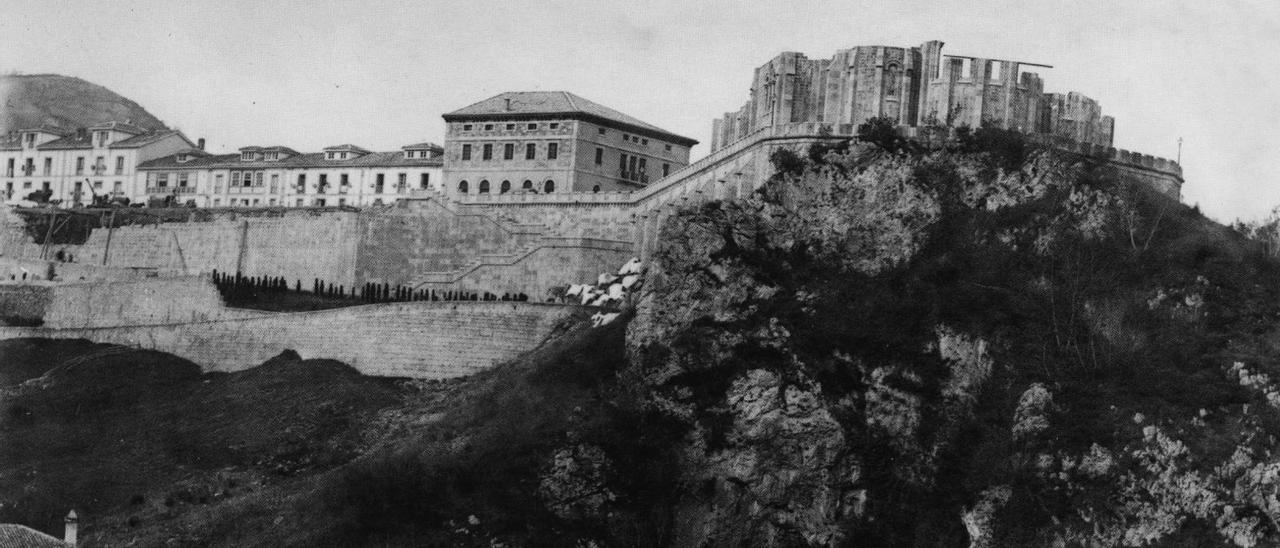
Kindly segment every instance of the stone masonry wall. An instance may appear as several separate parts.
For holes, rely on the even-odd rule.
[[[207,371],[233,371],[251,368],[289,348],[306,358],[338,359],[367,375],[437,379],[468,375],[512,359],[542,343],[560,323],[571,317],[577,308],[565,306],[506,302],[413,302],[362,306],[304,313],[268,314],[247,318],[126,327],[67,329],[0,327],[0,339],[27,337],[58,338],[78,338],[163,351],[191,360]]]

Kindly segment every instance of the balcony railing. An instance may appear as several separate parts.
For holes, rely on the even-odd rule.
[[[171,186],[148,186],[146,189],[147,194],[170,194],[174,195],[181,194],[194,194],[196,190],[195,187],[183,186],[169,187]]]
[[[648,183],[649,179],[646,173],[639,171],[620,170],[619,177],[625,180],[630,181],[644,183]]]
[[[31,176],[34,174],[35,170],[34,166],[25,166],[21,169],[24,176]]]
[[[107,169],[106,165],[98,164],[92,166],[92,172],[96,175],[101,175],[105,173]]]

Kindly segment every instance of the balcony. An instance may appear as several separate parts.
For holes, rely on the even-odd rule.
[[[91,166],[91,171],[96,175],[101,175],[105,174],[107,170],[107,166],[100,164]]]
[[[29,165],[22,168],[22,174],[25,176],[30,176],[34,175],[35,169],[34,165]]]
[[[646,184],[650,181],[646,173],[639,171],[620,170],[619,177],[624,180]]]

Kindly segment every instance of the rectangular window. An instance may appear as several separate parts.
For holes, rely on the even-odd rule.
[[[487,161],[492,160],[493,144],[483,144],[482,160]]]
[[[52,174],[52,158],[44,158],[43,167],[43,174],[47,176]]]
[[[639,158],[639,164],[638,171],[642,176],[647,172],[646,165],[646,158]]]
[[[487,131],[492,131],[494,127],[493,124],[485,124],[484,126],[484,130]]]
[[[559,123],[549,123],[549,129],[554,130],[559,128]]]
[[[462,127],[463,131],[471,131],[472,129],[472,125],[470,124],[464,124]]]
[[[93,166],[93,170],[95,174],[100,174],[104,172],[106,168],[105,163],[105,157],[101,156],[97,156],[95,161],[95,165]]]
[[[84,157],[77,157],[75,167],[75,175],[81,175],[84,173],[85,159]],[[9,161],[12,163],[12,160]]]
[[[621,173],[625,173],[627,170],[627,154],[624,153],[620,155],[619,169]]]
[[[115,174],[119,175],[124,173],[124,168],[125,158],[122,156],[117,156],[116,160],[115,169]]]
[[[669,152],[672,150],[672,146],[670,144],[666,144],[665,146],[664,144],[664,150]]]
[[[98,133],[98,147],[102,147],[106,146],[108,137],[110,132],[103,131]]]
[[[385,174],[377,173],[375,179],[375,188],[374,186],[375,193],[384,193],[384,188]]]
[[[605,128],[601,127],[602,128],[598,128],[598,134],[600,135],[604,135],[608,132],[607,131]]]
[[[662,166],[662,172],[664,178],[670,174],[670,165],[666,163],[665,162]]]
[[[648,144],[648,139],[642,139],[641,144],[647,146]]]
[[[157,187],[163,188],[167,187],[168,179],[168,173],[159,173],[156,179],[157,183]]]
[[[185,172],[181,172],[178,176],[178,187],[183,188],[188,187],[189,178],[189,174]]]
[[[220,173],[215,175],[214,182],[214,187],[213,192],[216,194],[222,192],[222,187],[224,178],[223,174]]]
[[[526,160],[532,160],[536,159],[536,145],[532,143],[526,144]]]
[[[514,143],[508,143],[504,145],[504,160],[512,160],[514,157]]]
[[[122,194],[122,185],[123,185],[122,181],[115,181],[113,184],[113,194],[118,195]]]
[[[603,159],[603,155],[604,151],[603,148],[597,147],[595,151],[595,156],[594,163],[597,165],[602,165]]]
[[[344,173],[340,175],[340,185],[343,186],[349,186],[349,175],[346,173]]]
[[[6,176],[10,177],[14,177],[15,163],[15,158],[9,158],[7,162]],[[83,158],[80,159],[83,160]]]
[[[420,189],[425,190],[429,189],[430,175],[429,173],[421,173],[420,176]]]
[[[242,186],[241,177],[242,179],[242,172],[238,171],[231,171],[231,187],[238,187]]]
[[[317,185],[317,193],[323,194],[326,190],[328,184],[327,179],[327,174],[319,174],[319,179]]]
[[[298,207],[302,207],[304,204],[304,199],[300,198],[298,198],[295,205]]]
[[[637,157],[631,156],[629,159],[629,171],[633,172],[637,172]]]
[[[536,130],[538,126],[536,123],[531,123],[527,124],[527,130]]]
[[[273,173],[270,180],[270,187],[269,192],[273,194],[279,192],[279,174]]]
[[[462,147],[462,160],[470,160],[471,158],[472,146],[469,144],[463,144]]]
[[[403,192],[407,190],[407,173],[399,173],[398,176],[397,188],[397,192]]]
[[[547,159],[552,160],[557,159],[558,155],[558,143],[549,143],[547,153]]]
[[[51,183],[48,181],[46,181],[42,183],[42,190],[43,190],[47,191],[51,189]]]
[[[507,124],[506,125],[506,130],[511,131],[515,130],[515,124],[513,123],[509,123]]]

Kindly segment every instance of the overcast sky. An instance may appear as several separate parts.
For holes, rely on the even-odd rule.
[[[1172,159],[1183,136],[1184,198],[1220,221],[1260,216],[1280,203],[1280,184],[1272,165],[1280,153],[1280,62],[1280,4],[1272,0],[1165,1],[1112,0],[956,2],[896,0],[891,2],[735,1],[606,2],[362,1],[81,2],[0,0],[5,7],[0,23],[0,70],[74,75],[108,87],[132,99],[193,139],[206,136],[211,151],[226,151],[248,145],[286,145],[306,152],[345,142],[387,151],[412,142],[444,140],[441,114],[507,90],[568,90],[701,142],[694,157],[706,154],[711,119],[746,101],[752,70],[782,51],[799,51],[813,58],[830,58],[837,49],[861,45],[917,46],[930,38],[946,42],[944,53],[1023,60],[1055,66],[1039,70],[1048,91],[1078,91],[1096,99],[1116,120],[1116,146]]]

